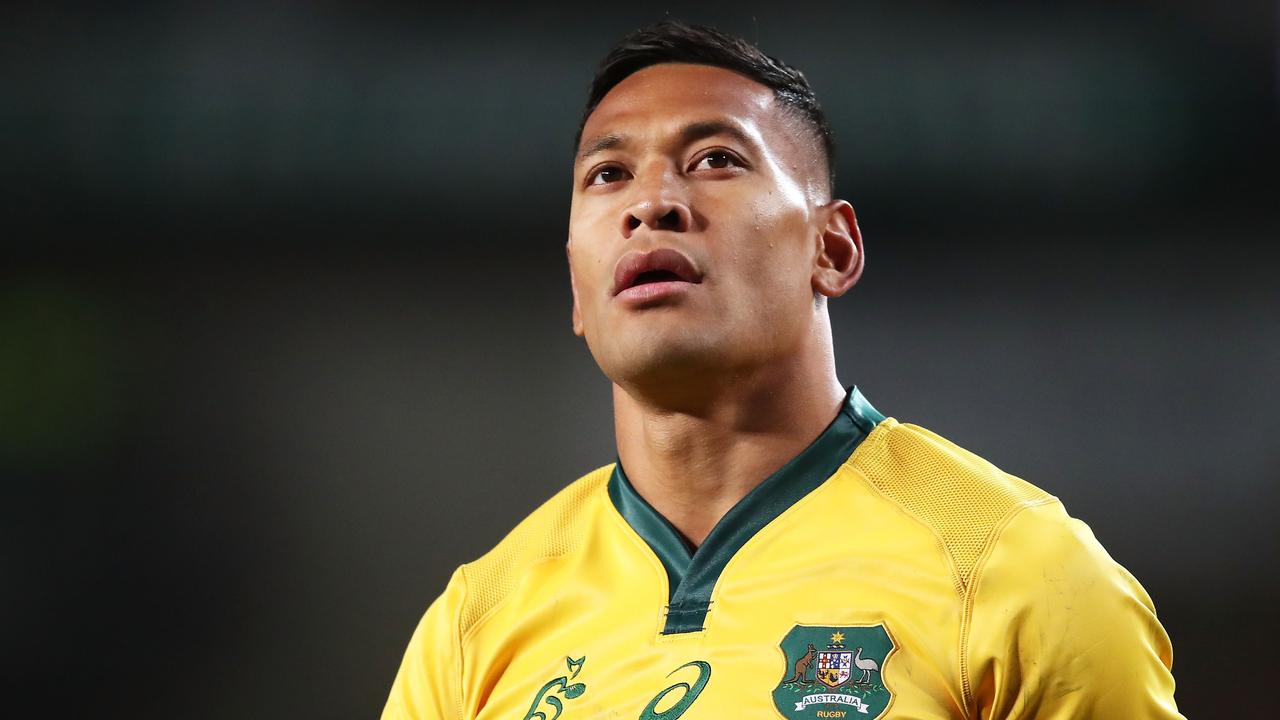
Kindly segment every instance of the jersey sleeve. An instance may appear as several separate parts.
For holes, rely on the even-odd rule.
[[[411,637],[382,714],[382,720],[462,720],[462,688],[459,619],[465,595],[465,579],[460,568],[455,572],[443,593],[431,604]]]
[[[1057,501],[1023,509],[1012,517],[997,538],[973,587],[967,638],[968,679],[978,717],[991,720],[1091,718],[1095,720],[1181,719],[1175,705],[1171,642],[1156,616],[1152,601],[1137,580],[1107,554],[1084,523],[1068,516]]]

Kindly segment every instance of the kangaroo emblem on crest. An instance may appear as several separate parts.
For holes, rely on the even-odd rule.
[[[805,678],[816,653],[816,649],[812,643],[809,642],[807,652],[795,662],[794,667],[795,673],[791,679],[784,682],[788,683],[809,684],[812,683]]]

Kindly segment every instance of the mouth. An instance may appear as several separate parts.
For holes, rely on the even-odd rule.
[[[701,283],[703,276],[691,260],[678,251],[668,248],[660,248],[647,252],[632,251],[622,256],[616,265],[612,295],[616,296],[628,290],[646,285],[665,283],[679,283],[696,284]]]

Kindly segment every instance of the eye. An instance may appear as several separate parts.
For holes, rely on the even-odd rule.
[[[607,165],[593,171],[588,175],[586,185],[600,185],[609,184],[627,179],[628,173],[621,167],[614,165]]]
[[[726,150],[713,150],[701,156],[692,166],[691,171],[704,170],[717,170],[726,169],[732,167],[745,167],[745,163],[739,159],[736,155]]]

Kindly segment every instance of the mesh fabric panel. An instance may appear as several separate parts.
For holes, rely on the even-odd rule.
[[[493,549],[475,562],[462,566],[467,592],[460,618],[460,634],[463,638],[516,588],[528,567],[543,560],[569,554],[579,546],[585,534],[579,526],[588,515],[579,511],[595,492],[603,497],[603,489],[614,467],[610,465],[587,474],[558,493],[522,521]]]
[[[1003,472],[988,462],[927,430],[910,424],[901,424],[891,418],[882,422],[850,459],[853,464],[879,492],[932,529],[940,539],[955,568],[961,593],[968,588],[982,553],[1005,518],[1022,507],[1052,500],[1052,496],[1027,482]]]

